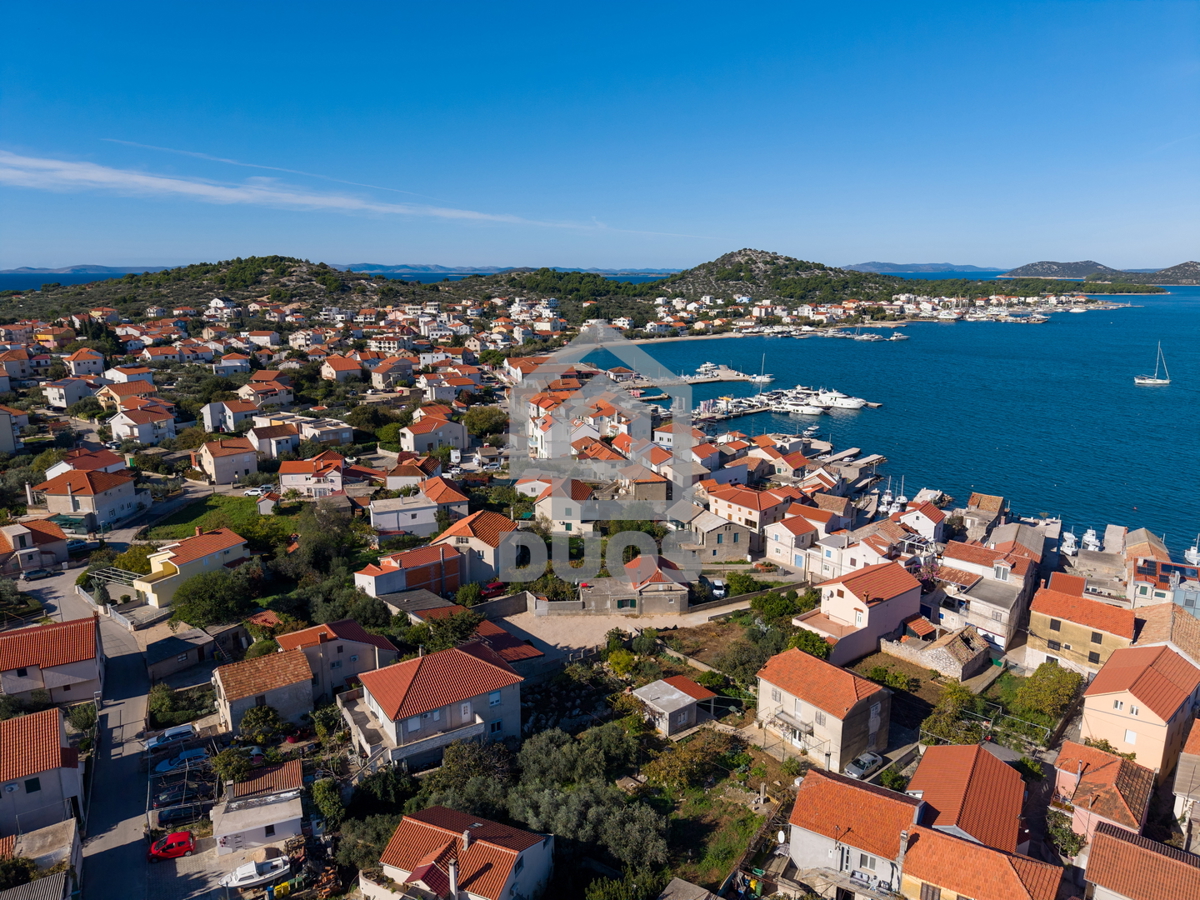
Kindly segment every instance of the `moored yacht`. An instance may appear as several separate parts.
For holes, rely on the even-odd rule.
[[[849,396],[837,390],[823,390],[818,393],[815,401],[818,405],[843,409],[861,409],[867,402],[863,399]]]

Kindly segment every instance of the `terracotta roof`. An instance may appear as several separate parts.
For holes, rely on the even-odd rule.
[[[1181,752],[1196,756],[1200,756],[1200,727],[1195,724],[1197,720],[1193,718],[1189,725],[1189,732]]]
[[[1064,870],[1060,867],[1021,856],[1005,853],[968,840],[950,836],[929,828],[919,826],[911,829],[908,849],[904,861],[904,875],[974,900],[1055,900]]]
[[[624,565],[626,576],[636,591],[650,584],[666,584],[687,585],[686,577],[673,562],[663,557],[655,555],[639,555]]]
[[[460,492],[455,484],[448,479],[438,476],[423,481],[419,486],[420,492],[430,500],[439,504],[465,503],[469,499]]]
[[[968,501],[968,507],[990,512],[1000,512],[1004,508],[1005,502],[1003,497],[994,495],[988,495],[976,492],[971,494]]]
[[[483,510],[456,521],[432,542],[437,543],[449,538],[461,536],[478,538],[493,548],[498,548],[505,534],[516,530],[516,524],[503,515],[489,511]]]
[[[1139,630],[1136,646],[1142,646],[1169,642],[1194,664],[1200,664],[1200,620],[1184,609],[1173,603],[1162,603],[1151,606],[1137,609],[1135,613],[1138,621]]]
[[[276,641],[283,651],[296,649],[338,639],[372,645],[382,650],[396,652],[397,648],[385,637],[367,632],[360,624],[353,620],[346,619],[276,636]]]
[[[279,425],[259,426],[251,429],[251,433],[258,439],[273,439],[277,438],[297,436],[298,432],[296,426],[287,424]]]
[[[152,383],[139,379],[135,379],[127,382],[110,384],[105,386],[101,391],[111,393],[116,396],[126,396],[157,392],[157,386]]]
[[[447,420],[436,416],[427,416],[403,429],[414,435],[419,434],[426,434],[438,431],[451,423]]]
[[[955,826],[984,845],[1011,853],[1017,848],[1024,791],[1023,780],[1018,772],[979,745],[947,745],[927,747],[909,784],[908,792],[923,791],[922,798],[930,806],[923,820],[926,825],[943,829]]]
[[[769,527],[781,527],[794,536],[798,536],[807,533],[816,531],[815,527],[806,518],[799,516],[791,516],[780,521]]]
[[[214,671],[214,676],[219,680],[226,700],[233,701],[264,693],[293,684],[310,681],[312,677],[311,667],[304,653],[299,650],[290,650],[219,666]]]
[[[551,478],[549,484],[536,499],[535,503],[547,498],[568,498],[577,502],[583,502],[592,498],[593,490],[591,486],[575,479]]]
[[[545,656],[543,652],[495,623],[485,619],[476,626],[475,635],[507,663],[511,664],[525,660]]]
[[[257,453],[257,447],[247,438],[229,438],[205,443],[203,447],[213,458],[252,452]]]
[[[945,520],[946,516],[945,512],[927,501],[919,504],[910,504],[902,515],[915,512],[920,512],[936,524]]]
[[[931,637],[936,634],[936,629],[930,621],[923,616],[918,615],[908,620],[904,623],[907,627],[920,637],[925,638]]]
[[[329,356],[323,363],[336,371],[354,371],[361,370],[362,366],[358,361],[335,355],[336,356]]]
[[[893,562],[885,562],[860,569],[820,583],[817,587],[836,584],[840,584],[867,604],[889,600],[915,588],[919,590],[920,584],[901,564]]]
[[[37,666],[43,669],[96,658],[97,647],[97,620],[93,617],[30,627],[0,633],[0,671]]]
[[[1163,721],[1167,720],[1183,706],[1200,682],[1200,670],[1179,654],[1164,646],[1120,648],[1113,652],[1084,693],[1085,698],[1101,695],[1128,691]]]
[[[813,768],[805,775],[797,791],[796,801],[789,819],[790,824],[851,846],[884,859],[893,860],[899,856],[901,831],[913,832],[922,805],[920,801],[912,797],[819,769]]]
[[[744,487],[728,486],[710,492],[710,498],[761,512],[779,506],[785,500],[772,493],[756,491]]]
[[[1087,881],[1130,900],[1177,900],[1200,897],[1200,857],[1150,840],[1109,823],[1101,822],[1096,827],[1091,844],[1085,877]]]
[[[661,679],[666,683],[696,700],[704,700],[719,696],[686,676],[679,675]]]
[[[1135,632],[1135,616],[1133,611],[1116,607],[1100,601],[1044,588],[1036,593],[1031,607],[1032,611],[1121,637],[1133,640]]]
[[[1028,557],[995,549],[991,549],[979,544],[951,541],[946,544],[942,554],[943,558],[948,558],[983,566],[992,567],[997,561],[1007,562],[1015,573],[1024,576],[1030,567],[1031,561]]]
[[[758,673],[758,677],[796,697],[821,709],[842,720],[859,701],[886,690],[877,684],[793,647],[770,658]]]
[[[173,420],[173,416],[168,413],[160,411],[145,409],[124,409],[118,414],[135,424],[151,424],[156,422]]]
[[[448,888],[448,863],[452,858],[458,862],[459,890],[491,900],[498,900],[520,853],[546,840],[542,835],[506,826],[444,807],[432,807],[411,816],[405,815],[381,856],[381,864],[412,873],[411,879],[419,878],[442,896]],[[470,832],[470,846],[462,850],[463,832]]]
[[[1154,785],[1154,771],[1115,754],[1068,740],[1063,744],[1054,766],[1061,776],[1079,776],[1079,783],[1068,797],[1075,806],[1121,825],[1140,831]]]
[[[364,687],[375,699],[381,710],[394,721],[437,709],[515,684],[523,680],[504,660],[481,642],[472,642],[459,647],[437,652],[362,674],[360,678]]]
[[[230,792],[231,800],[258,795],[266,795],[301,789],[303,785],[302,760],[294,759],[281,764],[262,768],[253,771],[251,777],[239,782],[234,783]]]
[[[47,710],[0,721],[0,782],[8,782],[58,768],[76,768],[78,764],[78,752],[62,747],[61,724],[61,710],[53,708]]]
[[[1083,596],[1088,582],[1085,577],[1071,575],[1061,572],[1056,572],[1051,574],[1048,585],[1049,589],[1064,594],[1075,596]]]
[[[937,579],[966,588],[970,588],[982,579],[981,575],[974,573],[969,573],[949,566],[941,565],[937,565],[936,574]]]
[[[225,550],[235,548],[245,544],[246,540],[228,528],[220,528],[174,543],[161,546],[159,550],[171,550],[171,562],[177,565],[182,565]]]
[[[133,478],[125,474],[96,471],[72,471],[62,473],[54,478],[35,486],[34,490],[53,495],[66,495],[69,487],[71,493],[79,495],[92,496],[133,482]]]
[[[395,571],[401,569],[412,569],[443,562],[462,556],[452,545],[441,544],[402,551],[379,557],[380,566],[369,566],[361,572],[372,574],[380,574],[386,571]]]

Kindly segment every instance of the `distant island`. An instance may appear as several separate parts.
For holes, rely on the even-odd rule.
[[[1003,272],[1001,267],[980,267],[971,265],[947,263],[918,263],[904,264],[873,261],[859,264],[844,265],[845,270],[884,274],[901,273],[977,272],[984,273]]]
[[[1025,265],[1004,273],[997,277],[1006,279],[1019,278],[1063,279],[1103,283],[1118,282],[1128,284],[1151,285],[1200,285],[1200,262],[1188,261],[1171,267],[1158,270],[1118,270],[1091,260],[1072,262],[1041,261]]]
[[[56,268],[23,267],[0,270],[0,275],[31,275],[48,274],[71,275],[117,275],[150,273],[165,271],[173,267],[164,266],[154,267],[114,267],[90,264],[83,264]]]

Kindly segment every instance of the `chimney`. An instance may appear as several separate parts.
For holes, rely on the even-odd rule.
[[[897,868],[902,872],[903,866],[909,843],[909,831],[901,831],[899,841],[899,852],[897,860]]]
[[[469,848],[471,841],[470,829],[468,827],[462,834],[462,848],[464,852]]]
[[[195,536],[198,537],[202,535],[202,528],[199,526],[195,526]]]
[[[456,859],[449,860],[449,869],[448,873],[449,879],[449,896],[450,900],[458,900],[458,864]]]

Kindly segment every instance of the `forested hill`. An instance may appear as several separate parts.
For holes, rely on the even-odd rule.
[[[1200,285],[1200,262],[1191,261],[1153,272],[1131,272],[1114,269],[1091,260],[1067,263],[1048,261],[1042,261],[1025,265],[998,276],[1005,279],[1022,278],[1072,279],[1082,279],[1089,282],[1087,290],[1092,293],[1090,282],[1096,281],[1144,285]]]
[[[326,264],[282,256],[252,257],[189,266],[78,285],[44,284],[41,291],[0,293],[0,319],[7,321],[33,316],[52,318],[85,309],[108,305],[129,318],[141,317],[148,307],[202,306],[218,295],[243,303],[259,301],[359,308],[431,300],[485,300],[496,297],[555,297],[562,301],[564,316],[575,325],[587,318],[614,318],[641,307],[643,301],[663,296],[697,299],[705,295],[730,300],[737,296],[792,306],[803,302],[834,303],[849,299],[883,302],[898,294],[981,298],[997,293],[1025,296],[1074,290],[1083,285],[1058,284],[1037,278],[1011,279],[1002,282],[953,279],[910,280],[891,275],[846,270],[759,250],[743,249],[660,280],[637,284],[612,280],[595,273],[547,269],[521,270],[424,284],[387,278],[383,275],[338,270]],[[1087,283],[1088,293],[1156,293],[1162,291],[1148,283]]]

